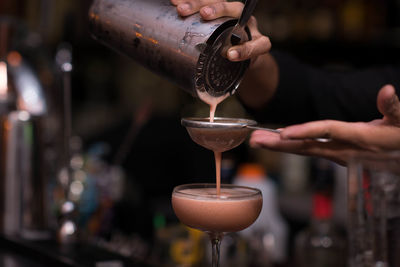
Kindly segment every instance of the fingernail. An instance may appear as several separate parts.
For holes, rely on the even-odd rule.
[[[186,3],[182,3],[184,4],[177,5],[179,6],[177,7],[180,12],[189,12],[191,8],[190,4]]]
[[[234,60],[238,59],[240,54],[239,53],[237,50],[229,50],[228,53],[228,58],[232,60]]]
[[[210,16],[214,14],[215,12],[216,11],[212,8],[208,7],[204,7],[203,9],[202,7],[202,13],[207,16]]]

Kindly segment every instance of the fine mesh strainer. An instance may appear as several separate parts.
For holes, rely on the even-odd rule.
[[[210,122],[210,118],[199,118],[189,117],[181,119],[181,124],[186,128],[190,136],[194,142],[208,149],[218,152],[223,152],[234,148],[241,144],[247,137],[251,130],[261,130],[279,133],[280,130],[256,126],[257,122],[253,120],[238,118],[231,118],[215,117],[214,122]],[[328,138],[315,138],[314,141],[325,143],[332,140]]]
[[[246,139],[251,129],[247,126],[253,126],[257,125],[257,122],[252,120],[231,118],[225,118],[215,117],[214,122],[210,122],[208,118],[183,118],[180,123],[185,126],[190,136],[194,142],[208,149],[218,152],[223,152],[234,148],[241,144]]]

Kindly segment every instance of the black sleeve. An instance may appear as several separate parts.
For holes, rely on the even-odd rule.
[[[349,121],[370,121],[375,119],[383,117],[377,110],[376,99],[378,91],[383,85],[390,84],[394,85],[399,96],[400,94],[400,66],[392,66],[364,69],[355,71],[339,72],[335,72],[318,69],[302,63],[289,55],[281,52],[273,52],[272,54],[276,60],[279,67],[279,84],[275,96],[261,112],[248,109],[257,121],[284,124],[292,124],[315,120],[330,119]]]

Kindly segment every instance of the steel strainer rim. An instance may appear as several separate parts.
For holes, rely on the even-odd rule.
[[[181,119],[181,124],[186,127],[197,128],[220,128],[218,129],[227,128],[243,128],[247,126],[253,126],[257,125],[257,122],[253,120],[249,119],[238,118],[218,117],[214,117],[214,122],[210,122],[210,118],[209,117],[205,118],[197,117],[186,117]]]

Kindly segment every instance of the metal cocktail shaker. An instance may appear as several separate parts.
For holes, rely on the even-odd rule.
[[[194,96],[198,96],[198,92],[206,92],[213,97],[218,97],[229,93],[233,94],[237,88],[250,61],[232,62],[220,54],[226,40],[238,20],[226,17],[211,21],[203,21],[198,13],[184,18],[178,15],[175,7],[167,0],[94,0],[89,12],[90,30],[95,39],[120,52],[127,55],[152,71],[166,78]],[[250,33],[246,28],[241,35],[250,40]]]

